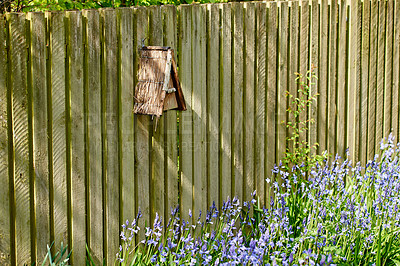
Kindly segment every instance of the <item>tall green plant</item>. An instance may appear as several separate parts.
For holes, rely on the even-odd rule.
[[[302,172],[309,172],[310,169],[315,166],[317,162],[321,162],[328,157],[326,154],[319,155],[311,153],[312,149],[316,150],[319,144],[317,143],[310,144],[306,139],[302,139],[301,134],[309,132],[311,124],[315,123],[314,119],[308,117],[307,113],[313,101],[317,101],[318,93],[311,93],[311,87],[316,84],[317,78],[313,70],[309,70],[304,77],[301,73],[296,73],[296,81],[298,85],[298,94],[294,95],[287,91],[286,92],[286,96],[291,104],[287,110],[287,115],[288,119],[284,123],[289,132],[289,136],[285,138],[288,144],[285,154],[282,160],[282,164],[287,172],[290,172],[293,166],[302,166]]]

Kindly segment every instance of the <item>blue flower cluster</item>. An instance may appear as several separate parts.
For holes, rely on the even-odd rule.
[[[336,265],[350,264],[359,265],[381,265],[391,262],[395,265],[400,262],[400,156],[400,144],[394,145],[392,135],[381,144],[381,156],[377,155],[363,167],[358,163],[354,165],[347,159],[342,160],[338,155],[332,162],[327,162],[323,165],[318,165],[309,172],[304,172],[301,165],[293,167],[292,172],[286,172],[283,166],[276,166],[273,170],[272,182],[268,179],[273,195],[267,207],[260,208],[254,192],[252,200],[241,205],[238,198],[228,199],[219,210],[214,203],[207,212],[204,218],[200,217],[193,223],[179,219],[179,206],[171,211],[171,217],[166,228],[162,227],[161,218],[157,215],[152,227],[146,227],[145,238],[134,245],[137,234],[140,229],[137,224],[141,216],[140,212],[133,222],[122,225],[121,237],[122,243],[117,258],[122,265],[142,264],[163,265],[209,265]]]

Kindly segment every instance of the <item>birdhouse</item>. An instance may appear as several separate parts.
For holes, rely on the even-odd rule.
[[[164,111],[173,109],[185,111],[186,110],[186,106],[179,80],[173,51],[170,47],[148,46],[143,46],[141,50],[138,75],[138,81],[135,90],[134,109],[134,113],[139,114],[145,114],[160,117]]]

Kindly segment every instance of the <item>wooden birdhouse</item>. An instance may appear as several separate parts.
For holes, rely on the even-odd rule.
[[[141,51],[138,75],[138,81],[135,90],[134,109],[134,113],[139,114],[145,114],[160,117],[164,111],[173,109],[185,111],[186,110],[186,106],[179,80],[173,51],[170,47],[148,46],[142,46]]]

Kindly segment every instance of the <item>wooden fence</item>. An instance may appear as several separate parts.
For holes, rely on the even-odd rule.
[[[300,137],[320,144],[317,152],[343,153],[349,146],[352,159],[364,162],[378,151],[380,139],[392,131],[397,137],[399,130],[399,92],[400,2],[396,0],[380,1],[370,0],[345,2],[315,0],[288,2],[256,2],[221,4],[150,7],[39,13],[8,13],[0,21],[0,264],[31,264],[44,258],[47,245],[54,240],[57,247],[61,241],[73,248],[72,262],[76,265],[84,265],[86,242],[96,263],[105,258],[110,266],[118,249],[120,225],[127,219],[132,220],[140,207],[143,214],[141,228],[157,214],[169,218],[170,208],[180,204],[182,218],[188,219],[188,210],[203,211],[215,200],[218,206],[230,195],[246,201],[255,189],[263,202],[269,199],[269,189],[264,179],[271,176],[271,169],[285,151],[287,132],[281,121],[286,119],[287,100],[284,91],[296,94],[295,72],[305,73],[314,64],[319,81],[311,89],[321,95],[308,111],[308,118],[316,119],[310,131]],[[162,116],[155,131],[152,117],[133,115],[133,93],[136,80],[138,49],[145,37],[144,44],[171,46],[176,50],[180,78],[188,109],[184,112],[169,111]]]

